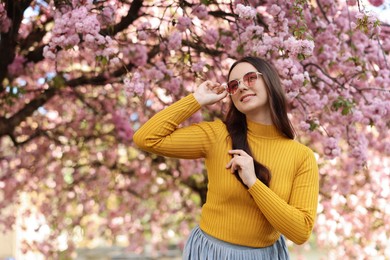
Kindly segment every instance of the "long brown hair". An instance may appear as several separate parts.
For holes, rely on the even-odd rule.
[[[236,61],[231,67],[228,74],[228,80],[232,70],[237,64],[245,62],[249,63],[255,67],[262,75],[266,87],[272,122],[281,134],[290,139],[295,139],[295,132],[289,119],[287,113],[287,109],[285,93],[280,81],[279,75],[273,66],[263,59],[256,57],[248,56]],[[231,138],[233,149],[241,149],[253,157],[247,138],[247,123],[245,114],[242,113],[235,107],[233,102],[230,102],[230,106],[224,122]],[[254,159],[254,166],[256,175],[258,179],[268,186],[271,179],[271,174],[269,169]],[[244,185],[236,170],[235,174],[238,180]]]

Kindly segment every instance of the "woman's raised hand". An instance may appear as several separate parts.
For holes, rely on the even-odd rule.
[[[219,83],[213,82],[208,80],[200,84],[194,93],[195,98],[201,106],[214,104],[215,103],[221,100],[226,97],[228,93],[227,92],[223,86]]]

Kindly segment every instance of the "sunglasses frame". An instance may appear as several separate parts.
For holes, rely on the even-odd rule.
[[[222,84],[230,96],[236,94],[239,87],[242,82],[246,87],[250,87],[251,86],[247,86],[243,80],[243,78],[247,75],[251,73],[255,73],[257,76],[257,80],[259,75],[264,75],[260,72],[256,71],[256,72],[254,71],[246,73],[243,77],[239,79],[235,79],[230,81]],[[235,89],[234,93],[230,93],[228,89],[230,88],[228,86],[229,82],[233,82],[231,81],[237,81],[238,83],[236,90]]]

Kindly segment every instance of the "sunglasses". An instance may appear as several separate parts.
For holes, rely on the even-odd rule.
[[[229,95],[234,95],[237,91],[241,83],[248,87],[253,87],[255,84],[257,80],[259,75],[262,75],[262,73],[258,72],[248,72],[240,79],[238,79],[232,80],[224,84],[225,86],[225,88]]]

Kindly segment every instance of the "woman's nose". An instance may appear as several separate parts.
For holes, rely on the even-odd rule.
[[[245,90],[249,89],[248,88],[244,82],[243,81],[239,81],[238,89],[241,91]]]

